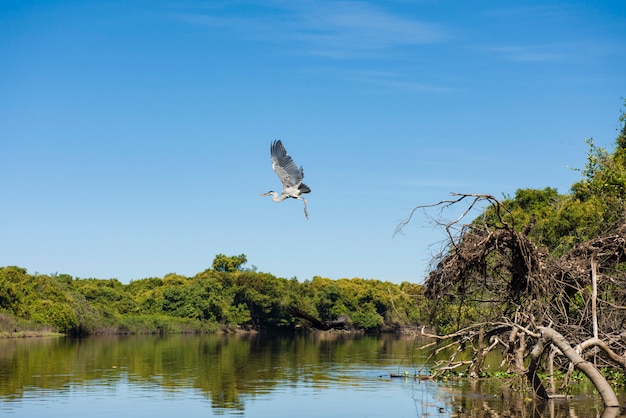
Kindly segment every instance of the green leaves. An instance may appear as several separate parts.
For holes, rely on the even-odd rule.
[[[401,286],[376,280],[351,279],[331,280],[318,277],[301,283],[294,279],[279,278],[267,273],[245,270],[222,271],[241,265],[245,256],[215,258],[227,262],[222,269],[208,269],[190,278],[173,273],[160,278],[147,278],[124,284],[115,279],[75,279],[67,275],[31,275],[24,269],[17,267],[0,267],[0,314],[5,314],[7,318],[26,319],[33,324],[46,325],[64,333],[77,334],[123,332],[181,332],[213,330],[223,327],[250,327],[270,329],[291,329],[301,322],[291,314],[291,307],[299,307],[327,322],[349,316],[348,323],[359,329],[372,330],[412,324],[421,316],[415,297],[423,294],[422,286],[405,284]],[[410,297],[404,289],[416,294]]]
[[[377,280],[367,280],[358,278],[333,280],[316,276],[312,281],[303,284],[308,291],[306,296],[307,305],[312,307],[318,312],[310,312],[324,321],[332,321],[347,315],[355,328],[370,331],[399,326],[414,325],[424,320],[420,308],[423,291],[421,286],[404,284],[402,286]],[[415,296],[411,296],[403,288],[415,292]]]
[[[247,258],[245,254],[243,254],[236,256],[227,256],[223,254],[217,254],[214,259],[212,266],[214,270],[222,272],[234,272],[242,269],[242,265],[247,262]]]

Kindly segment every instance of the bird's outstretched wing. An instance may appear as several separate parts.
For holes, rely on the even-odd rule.
[[[272,142],[271,147],[271,151],[272,167],[278,176],[285,189],[293,187],[298,187],[302,182],[304,175],[302,167],[298,168],[291,157],[286,151],[281,141],[277,140]]]

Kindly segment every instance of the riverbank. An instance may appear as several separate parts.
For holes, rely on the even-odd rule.
[[[0,331],[0,338],[24,338],[47,337],[63,337],[66,335],[64,334],[52,331],[46,331],[31,330],[27,331],[15,331],[11,332],[7,331]]]
[[[318,334],[367,334],[371,335],[380,334],[390,334],[416,336],[421,335],[421,328],[411,326],[397,327],[393,329],[387,328],[376,332],[353,329],[349,329],[321,331],[311,327],[300,327],[289,330],[283,329],[273,329],[261,330],[256,328],[246,327],[219,326],[203,327],[180,327],[164,329],[162,328],[148,328],[144,326],[132,329],[124,327],[109,326],[111,327],[100,327],[82,336],[123,335],[158,335],[201,334],[254,334],[258,333],[279,334],[301,334],[304,332]],[[6,323],[2,324],[2,316],[0,316],[0,339],[14,338],[56,337],[71,336],[68,334],[64,334],[48,328],[42,329],[29,329],[26,327],[7,329]]]

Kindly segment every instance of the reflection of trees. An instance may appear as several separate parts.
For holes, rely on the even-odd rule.
[[[64,353],[63,347],[67,345],[65,339],[56,339],[39,338],[35,339],[0,339],[0,376],[4,376],[0,385],[0,397],[14,398],[23,396],[26,387],[35,387],[43,389],[62,389],[71,381],[71,374],[61,372],[71,366],[71,362]]]
[[[214,408],[244,409],[244,398],[270,392],[278,385],[301,382],[321,387],[336,379],[329,365],[349,361],[354,364],[388,367],[380,360],[395,352],[398,358],[412,352],[414,341],[410,339],[360,337],[331,334],[273,338],[256,334],[231,335],[110,336],[81,339],[0,339],[0,376],[8,376],[0,386],[0,399],[22,397],[27,388],[63,391],[74,385],[114,385],[125,378],[137,385],[157,385],[167,390],[197,389],[210,399]]]
[[[214,408],[244,411],[246,400],[272,392],[279,386],[298,384],[316,388],[332,386],[338,381],[346,385],[360,385],[360,376],[350,376],[346,370],[337,371],[336,364],[348,364],[348,368],[386,370],[398,366],[403,370],[419,365],[424,359],[412,357],[417,353],[414,339],[394,336],[377,337],[322,333],[318,335],[273,338],[255,334],[233,335],[114,336],[80,339],[0,339],[0,401],[25,396],[27,391],[40,389],[62,392],[74,387],[114,386],[127,380],[138,386],[159,387],[172,392],[190,390],[199,391],[209,400]],[[575,401],[538,402],[527,399],[506,381],[477,380],[470,382],[437,383],[438,391],[455,415],[461,417],[526,416],[597,416],[603,405],[594,398],[586,404]],[[388,363],[390,359],[406,359],[402,365]]]

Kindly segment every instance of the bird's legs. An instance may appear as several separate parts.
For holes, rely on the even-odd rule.
[[[307,219],[309,219],[309,216],[307,210],[307,202],[305,198],[303,197],[299,197],[297,198],[303,200],[304,204],[304,212]]]

